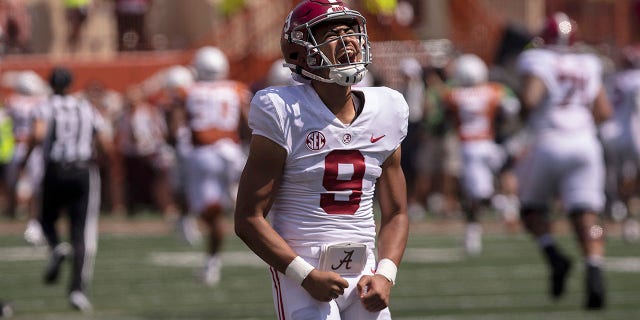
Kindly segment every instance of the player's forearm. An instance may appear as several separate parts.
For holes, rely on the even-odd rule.
[[[408,214],[405,212],[399,212],[392,215],[387,222],[382,224],[379,231],[377,247],[378,247],[378,255],[379,259],[387,258],[392,260],[397,265],[399,265],[402,259],[407,242],[409,229],[409,223]]]
[[[409,226],[409,220],[407,210],[407,199],[405,179],[400,163],[400,147],[394,153],[385,163],[384,169],[383,173],[378,181],[378,199],[381,211],[381,216],[380,229],[378,235],[378,258],[382,259],[386,258],[391,259],[397,266],[400,262],[407,242]]]
[[[251,250],[269,265],[284,273],[288,265],[297,255],[277,232],[271,226],[267,220],[261,217],[252,216],[252,217],[241,219],[236,219],[235,226],[235,232]]]
[[[545,84],[541,80],[536,77],[532,75],[526,75],[523,81],[523,86],[520,92],[521,110],[521,114],[525,119],[531,111],[538,107],[540,103],[544,98],[547,93]]]
[[[592,111],[594,119],[597,125],[601,124],[610,118],[611,118],[613,110],[611,104],[604,88],[601,88],[594,102],[593,111]]]

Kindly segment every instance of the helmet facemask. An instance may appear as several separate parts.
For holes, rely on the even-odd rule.
[[[366,21],[358,12],[351,10],[329,13],[319,16],[304,24],[294,27],[290,33],[290,43],[304,47],[306,51],[306,61],[302,62],[309,68],[298,68],[294,65],[288,64],[293,70],[309,78],[328,83],[336,83],[343,86],[348,86],[356,84],[363,79],[367,71],[366,67],[371,61],[370,45],[366,29]],[[315,38],[314,33],[320,25],[328,25],[344,24],[354,31],[343,32],[321,43]],[[336,57],[334,62],[322,49],[337,41],[338,52],[343,49],[344,53]]]

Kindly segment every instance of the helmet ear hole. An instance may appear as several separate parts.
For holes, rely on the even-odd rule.
[[[315,59],[312,58],[314,57],[308,56],[307,55],[307,59],[306,64],[309,66],[315,66]]]

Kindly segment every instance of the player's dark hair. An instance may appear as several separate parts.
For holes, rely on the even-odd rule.
[[[64,67],[54,67],[51,72],[49,78],[49,83],[52,89],[55,94],[65,94],[67,90],[71,84],[73,80],[73,76],[71,71]]]

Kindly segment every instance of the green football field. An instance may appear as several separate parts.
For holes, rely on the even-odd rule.
[[[202,248],[186,246],[159,218],[147,217],[129,221],[119,221],[125,228],[112,227],[113,218],[103,218],[94,278],[90,293],[95,310],[92,315],[86,316],[70,309],[65,295],[69,264],[64,265],[59,284],[47,287],[41,281],[47,250],[27,245],[21,236],[20,223],[0,222],[0,275],[0,299],[9,300],[15,309],[14,319],[120,319],[124,320],[155,319],[275,319],[269,277],[265,264],[258,259],[232,234],[228,236],[223,257],[223,279],[216,288],[205,287],[198,281],[197,274],[202,262]],[[640,244],[627,244],[614,235],[609,236],[607,261],[608,307],[605,311],[587,312],[582,310],[584,270],[571,235],[565,234],[558,238],[565,251],[571,255],[575,263],[568,285],[567,295],[556,303],[547,297],[547,274],[538,251],[528,237],[521,233],[510,234],[503,231],[497,222],[487,228],[482,256],[467,258],[460,249],[462,227],[459,222],[428,221],[413,224],[408,247],[393,292],[391,306],[394,319],[430,319],[447,320],[470,319],[505,320],[640,319]]]

